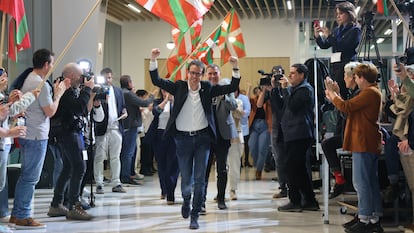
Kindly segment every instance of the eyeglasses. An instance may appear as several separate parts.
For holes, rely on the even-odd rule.
[[[189,71],[189,74],[196,77],[200,77],[202,74],[202,72],[199,72]]]

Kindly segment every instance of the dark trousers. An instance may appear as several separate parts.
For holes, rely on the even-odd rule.
[[[290,201],[294,204],[301,205],[302,195],[305,203],[312,203],[316,202],[314,193],[312,185],[312,181],[307,171],[306,160],[307,152],[310,147],[311,143],[310,139],[300,139],[284,143],[286,146],[287,157],[288,155],[286,166],[288,179],[289,197]]]
[[[249,154],[250,152],[248,144],[249,139],[249,135],[250,134],[244,136],[244,156],[245,154],[244,161],[245,159],[244,165],[247,166],[245,165],[249,164]],[[240,164],[243,164],[243,160],[242,163]]]
[[[121,162],[121,172],[120,176],[121,182],[126,182],[126,183],[130,182],[133,175],[131,172],[131,168],[132,164],[135,164],[135,160],[133,160],[134,155],[136,146],[137,146],[136,140],[137,140],[138,129],[137,127],[133,127],[128,129],[124,129],[123,137],[122,142],[122,146],[120,158]]]
[[[79,133],[75,132],[71,132],[66,135],[62,135],[61,137],[58,137],[58,144],[62,152],[63,166],[61,173],[58,178],[57,183],[54,189],[54,194],[51,205],[54,207],[58,207],[58,204],[62,203],[64,194],[65,188],[68,184],[68,192],[69,208],[71,209],[75,203],[79,201],[79,196],[81,183],[84,175],[85,174],[86,164],[83,158],[82,151],[84,147],[83,140],[83,136]]]
[[[176,154],[176,148],[174,139],[170,137],[163,137],[164,130],[157,130],[155,133],[155,139],[154,141],[158,143],[153,146],[155,158],[157,162],[158,168],[158,173],[162,195],[166,195],[168,201],[174,201],[174,196],[175,190],[177,183],[179,172],[178,162]]]
[[[332,79],[337,82],[340,88],[340,95],[341,95],[343,99],[348,99],[348,90],[346,87],[346,85],[344,79],[344,66],[349,62],[336,62],[338,63],[333,63],[330,65],[331,71]]]
[[[93,183],[94,176],[93,175],[93,164],[95,152],[94,147],[94,145],[90,146],[87,146],[87,149],[88,159],[86,162],[86,172],[82,180],[80,190],[80,195],[84,194],[83,193],[83,190],[87,183],[91,184],[92,183]]]
[[[217,197],[217,201],[224,201],[227,182],[227,162],[228,152],[230,145],[230,140],[225,140],[218,134],[217,143],[212,143],[211,146],[209,158],[206,171],[204,201],[205,203],[207,192],[208,182],[209,176],[214,159],[216,159],[217,183],[217,188],[218,192]]]
[[[397,183],[399,178],[400,164],[400,157],[398,145],[399,139],[396,135],[392,134],[387,140],[384,146],[386,165],[388,177],[391,184],[395,184]]]
[[[140,164],[141,162],[140,174],[149,175],[151,172],[152,174],[153,162],[154,154],[152,146],[148,143],[144,141],[142,136],[141,138],[140,137],[141,141],[140,149],[141,147],[140,154],[141,152]]]
[[[323,141],[321,144],[322,149],[326,158],[331,171],[332,172],[337,171],[341,171],[340,159],[339,158],[336,151],[337,149],[342,148],[342,142],[343,144],[342,138],[340,135],[336,135]]]

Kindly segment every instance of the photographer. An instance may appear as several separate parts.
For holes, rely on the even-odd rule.
[[[62,153],[63,167],[54,190],[54,194],[48,214],[51,217],[64,216],[68,219],[79,220],[90,220],[94,217],[90,215],[82,208],[79,197],[81,182],[85,173],[86,168],[86,164],[83,157],[84,151],[83,131],[85,126],[83,116],[87,114],[87,110],[91,90],[94,86],[94,78],[84,80],[83,88],[80,87],[82,75],[82,71],[79,65],[75,63],[68,63],[64,68],[62,73],[63,79],[69,79],[72,87],[65,91],[60,100],[60,104],[54,117],[61,122],[60,132],[56,132],[56,138],[60,149]],[[69,210],[62,204],[65,189],[67,182],[69,186],[68,198]]]
[[[283,100],[279,81],[284,77],[284,69],[280,66],[274,66],[272,70],[271,86],[268,88],[269,91],[272,114],[272,127],[271,140],[272,150],[275,162],[279,185],[280,192],[273,195],[273,198],[282,198],[287,197],[287,177],[285,169],[286,159],[286,152],[283,140],[281,133],[281,120],[283,112]]]

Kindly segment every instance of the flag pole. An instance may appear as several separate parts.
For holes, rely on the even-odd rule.
[[[93,13],[99,5],[101,1],[102,0],[97,0],[96,2],[83,21],[76,31],[72,36],[67,44],[61,53],[55,61],[54,65],[45,76],[42,81],[37,87],[39,89],[41,89],[45,83],[48,78],[51,74],[55,70],[57,66],[61,61],[66,53],[73,43],[75,39],[76,39],[80,32],[84,27]]]
[[[222,26],[223,22],[222,22],[215,28],[214,28],[212,32],[208,35],[206,39],[199,43],[195,49],[189,54],[187,55],[185,60],[175,69],[171,75],[172,76],[174,76],[180,69],[181,71],[182,66],[186,64],[186,63],[194,52],[201,47],[201,45],[205,43],[216,30]]]
[[[2,66],[3,62],[3,53],[4,47],[5,33],[5,29],[6,23],[5,25],[6,19],[6,14],[4,11],[2,14],[2,23],[0,45],[0,66]]]

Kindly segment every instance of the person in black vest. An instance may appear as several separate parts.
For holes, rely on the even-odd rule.
[[[101,102],[105,115],[103,122],[97,122],[95,126],[96,144],[96,148],[94,162],[94,176],[96,184],[96,194],[104,194],[103,184],[104,186],[103,177],[103,162],[109,154],[109,160],[111,171],[111,182],[113,186],[112,192],[116,192],[125,193],[126,191],[122,186],[120,179],[120,171],[121,167],[120,162],[120,155],[122,143],[122,137],[123,125],[121,120],[126,118],[128,116],[125,104],[124,96],[121,89],[112,85],[113,78],[112,77],[112,70],[109,68],[105,68],[101,71],[101,75],[105,77],[108,89],[107,98]]]

